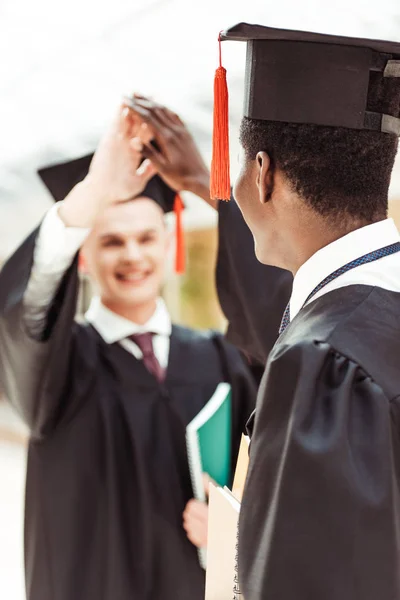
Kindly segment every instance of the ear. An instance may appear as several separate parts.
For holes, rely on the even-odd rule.
[[[259,199],[262,205],[270,200],[272,195],[274,183],[274,172],[272,162],[269,156],[266,152],[262,151],[257,153],[256,160],[257,177],[256,182],[259,193]]]
[[[172,226],[169,222],[167,223],[166,221],[165,226],[165,240],[166,250],[168,253],[170,252],[172,247],[173,247],[173,243],[175,239],[174,231]]]
[[[174,250],[175,246],[175,235],[170,223],[166,223],[165,228],[166,226],[165,237],[163,243],[165,258],[164,269],[166,273],[174,270],[175,258],[175,254]]]
[[[87,269],[87,265],[86,260],[84,254],[80,250],[78,257],[78,269],[81,274],[86,274],[88,273]]]
[[[82,274],[89,275],[90,273],[89,265],[88,252],[89,247],[88,240],[86,240],[81,248],[79,252],[78,259],[78,268],[80,273]]]

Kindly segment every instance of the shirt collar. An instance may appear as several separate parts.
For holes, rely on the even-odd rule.
[[[300,311],[308,296],[322,280],[336,270],[348,263],[370,252],[399,241],[400,237],[396,225],[392,219],[386,219],[358,229],[322,248],[309,258],[299,269],[294,279],[292,295],[290,301],[290,312],[291,320]]]
[[[164,336],[170,336],[172,329],[171,319],[164,301],[160,298],[158,298],[155,312],[145,324],[139,325],[115,313],[103,305],[100,298],[96,296],[92,300],[89,308],[85,316],[86,320],[97,330],[106,343],[111,344],[122,340],[138,333],[150,332]]]

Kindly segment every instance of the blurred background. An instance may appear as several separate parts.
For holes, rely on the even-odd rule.
[[[52,201],[36,175],[37,168],[59,161],[71,159],[92,151],[124,94],[136,91],[153,96],[173,109],[187,122],[208,163],[211,153],[212,101],[213,76],[218,56],[217,32],[240,21],[254,22],[273,26],[355,36],[400,40],[400,3],[396,0],[363,0],[327,2],[323,0],[248,0],[202,0],[199,4],[183,0],[114,0],[108,3],[89,0],[1,0],[0,5],[0,244],[0,265],[40,220]],[[188,270],[182,278],[170,275],[165,290],[165,298],[175,320],[196,327],[225,327],[214,289],[214,264],[217,245],[216,214],[198,199],[185,196],[187,207],[185,217]],[[9,600],[24,600],[22,539],[26,430],[2,397],[0,401],[0,597]],[[231,166],[234,177],[238,168],[237,133],[241,115],[245,44],[226,42],[223,46],[223,62],[228,71],[231,129]],[[398,159],[392,181],[390,210],[400,227],[400,163]],[[84,308],[90,294],[88,283],[84,282],[80,310]]]

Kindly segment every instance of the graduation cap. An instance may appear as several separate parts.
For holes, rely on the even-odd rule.
[[[211,198],[230,200],[229,164],[228,97],[226,82],[226,73],[221,60],[221,42],[225,40],[243,41],[247,42],[245,80],[244,116],[252,119],[376,131],[400,135],[400,42],[356,38],[280,29],[241,23],[219,34],[219,52],[220,60],[214,83],[214,114],[213,153],[211,183]]]
[[[65,198],[75,185],[82,181],[87,175],[93,157],[93,153],[81,157],[70,161],[55,164],[38,170],[38,174],[56,202],[61,201]],[[136,197],[147,197],[155,201],[165,213],[174,212],[176,216],[176,257],[175,268],[176,272],[182,274],[185,270],[185,261],[184,244],[182,220],[182,213],[184,206],[180,195],[166,184],[159,175],[154,175],[147,183],[145,189]]]

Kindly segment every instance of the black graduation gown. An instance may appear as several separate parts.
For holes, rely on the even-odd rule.
[[[192,494],[185,444],[185,427],[211,396],[219,382],[229,380],[233,387],[233,433],[232,466],[236,460],[242,430],[254,404],[254,391],[252,381],[237,351],[216,334],[203,334],[173,326],[169,362],[165,384],[161,387],[143,365],[118,344],[107,345],[92,327],[74,323],[77,287],[76,264],[65,276],[49,313],[47,325],[42,341],[35,341],[26,334],[22,321],[22,299],[29,278],[36,234],[34,232],[5,266],[0,276],[0,376],[8,397],[31,429],[27,470],[25,544],[27,600],[202,600],[204,596],[204,574],[199,565],[197,551],[187,538],[182,526],[182,513]]]
[[[400,293],[359,285],[346,287],[330,292],[312,302],[300,312],[279,339],[270,355],[259,394],[250,451],[250,465],[240,518],[239,535],[239,567],[241,590],[247,600],[399,600],[400,593]]]
[[[227,338],[249,357],[265,366],[265,361],[277,338],[281,319],[291,294],[293,276],[287,271],[259,263],[255,257],[253,237],[242,216],[236,202],[233,200],[228,202],[219,202],[219,243],[216,272],[218,296],[223,311],[228,321]]]
[[[239,522],[239,579],[245,600],[400,600],[400,294],[366,286],[351,286],[332,291],[313,301],[296,316],[270,352],[274,332],[269,325],[274,319],[278,328],[285,303],[280,293],[274,296],[267,295],[269,280],[261,275],[264,267],[257,262],[247,228],[235,204],[220,204],[220,251],[218,269],[219,294],[230,323],[231,340],[261,361],[268,361],[259,392],[256,412],[249,426],[251,435],[250,462]],[[247,243],[237,248],[246,231]]]

